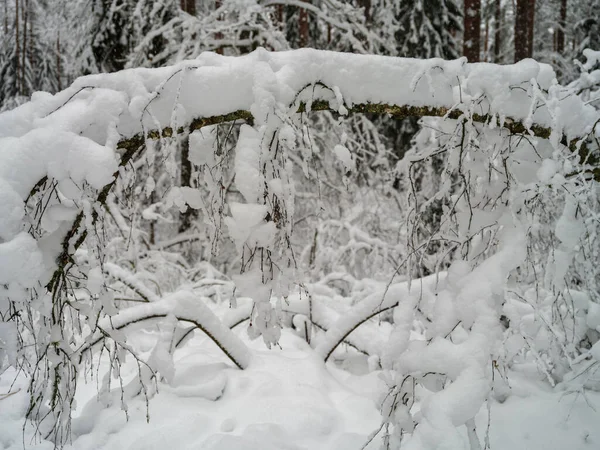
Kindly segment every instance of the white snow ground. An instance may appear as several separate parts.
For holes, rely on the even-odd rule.
[[[243,371],[236,369],[206,337],[198,335],[175,354],[176,373],[171,385],[159,383],[159,391],[151,400],[149,406],[150,422],[146,423],[146,405],[142,396],[128,401],[129,421],[120,407],[120,393],[101,402],[97,398],[95,381],[80,384],[78,417],[73,421],[73,437],[68,449],[81,450],[290,450],[361,449],[371,432],[379,428],[380,420],[377,402],[386,388],[376,372],[360,376],[360,358],[353,358],[354,374],[329,363],[325,365],[305,341],[288,330],[283,330],[280,348],[268,350],[260,340],[248,342],[253,354],[249,368]],[[600,448],[600,393],[566,394],[514,375],[512,379],[512,395],[502,404],[494,401],[491,405],[490,449],[506,450],[587,450]],[[8,371],[0,377],[0,396],[10,392],[16,393],[0,400],[0,450],[53,449],[52,443],[32,440],[30,426],[24,437],[22,429],[27,403],[25,379],[20,376],[14,384],[14,372]],[[150,349],[154,338],[151,333],[139,332],[136,336],[139,345]],[[487,424],[488,411],[484,408],[478,417],[479,436],[483,440]],[[377,437],[367,448],[378,449],[381,442]],[[129,375],[134,376],[134,365],[130,364]],[[243,337],[246,332],[239,326],[238,334]]]

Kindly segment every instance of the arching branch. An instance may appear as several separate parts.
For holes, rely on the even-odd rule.
[[[178,321],[188,323],[204,332],[238,368],[242,369],[246,368],[249,362],[249,353],[242,341],[231,331],[231,327],[225,326],[210,309],[198,298],[194,294],[183,291],[179,291],[162,300],[152,303],[144,303],[139,306],[123,310],[118,314],[98,323],[98,331],[77,352],[81,361],[85,353],[104,340],[109,334],[109,330],[121,330],[134,324],[150,320],[172,316]]]
[[[200,323],[194,320],[174,315],[177,321],[188,323],[194,326],[188,331],[190,332],[195,329],[199,329],[205,333],[223,352],[239,369],[244,369],[245,365],[240,361],[209,331]],[[164,312],[166,313],[151,314],[144,317],[132,319],[132,320],[113,328],[116,330],[121,330],[137,323],[148,321],[155,319],[163,319],[172,314]],[[104,340],[106,337],[107,332],[102,336],[97,338],[80,350],[80,361],[83,357],[83,354]]]
[[[252,113],[246,110],[237,110],[226,114],[194,119],[187,127],[180,127],[175,130],[171,127],[166,127],[160,130],[156,129],[149,131],[145,136],[141,133],[120,140],[117,145],[117,150],[124,150],[120,160],[119,168],[125,168],[133,158],[143,150],[147,139],[155,140],[189,133],[207,126],[243,120],[251,125],[254,121]],[[409,117],[439,117],[457,120],[463,117],[463,111],[442,107],[436,107],[400,105],[377,103],[358,103],[346,108],[349,114],[367,114],[388,115],[398,119],[403,119]],[[48,290],[52,292],[57,285],[58,280],[71,260],[71,254],[81,246],[88,233],[84,229],[73,243],[73,239],[77,234],[83,218],[83,211],[76,216],[72,227],[65,237],[62,244],[62,251],[56,261],[58,266],[47,286]],[[507,130],[512,134],[531,134],[536,137],[546,139],[550,137],[552,130],[546,127],[534,124],[527,128],[522,122],[507,118],[502,123],[496,124]],[[583,143],[578,143],[578,139],[574,139],[569,142],[563,135],[562,143],[567,146],[573,151],[579,153],[581,159],[594,167],[592,174],[595,180],[600,182],[600,156],[591,153]],[[327,111],[338,114],[338,109],[333,107],[327,100],[315,100],[309,106],[302,101],[297,108],[296,113],[305,113],[309,111]],[[109,193],[116,183],[120,171],[115,171],[114,180],[102,189],[98,197],[98,202],[104,206]],[[477,123],[488,124],[497,119],[487,114],[472,114],[469,119]]]

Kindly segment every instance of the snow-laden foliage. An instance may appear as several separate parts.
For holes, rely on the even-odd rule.
[[[252,352],[228,329],[247,319],[249,337],[261,337],[267,346],[278,345],[282,327],[291,326],[327,361],[343,342],[370,356],[371,369],[380,369],[390,390],[380,399],[383,419],[377,437],[389,448],[465,448],[460,428],[466,425],[471,448],[481,447],[473,418],[491,397],[505,398],[509,391],[503,376],[507,370],[540,370],[550,384],[569,380],[571,387],[598,368],[598,273],[593,262],[598,256],[598,111],[573,88],[558,85],[551,67],[528,60],[509,66],[468,64],[463,60],[414,60],[306,50],[273,53],[260,49],[244,57],[226,57],[211,52],[170,67],[85,76],[57,95],[36,93],[30,102],[0,116],[0,343],[2,367],[15,364],[30,374],[31,403],[28,414],[43,435],[59,444],[68,438],[75,388],[81,375],[92,373],[100,358],[108,358],[112,372],[118,375],[126,353],[132,356],[140,369],[134,381],[119,378],[122,406],[135,394],[151,397],[155,383],[173,380],[173,352],[197,328],[208,334],[237,368],[252,365]],[[395,168],[395,175],[408,194],[407,199],[368,172],[385,172],[387,155],[363,113],[441,117],[417,136],[414,147]],[[161,336],[148,356],[127,342],[129,329],[151,321],[160,323]],[[189,208],[196,210],[202,226],[173,238],[165,238],[175,220]],[[180,136],[188,139],[188,157],[193,167],[188,186],[179,183]],[[327,143],[309,127],[309,116],[318,115],[331,131]],[[233,318],[217,318],[210,303],[231,302]],[[110,374],[97,374],[103,392],[113,388]],[[182,253],[168,250],[194,240],[201,244]],[[436,170],[440,184],[427,186],[426,171]],[[371,137],[357,142],[349,128]]]

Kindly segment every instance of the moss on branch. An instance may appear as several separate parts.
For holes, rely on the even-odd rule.
[[[254,118],[251,112],[246,110],[239,110],[226,114],[193,119],[188,127],[179,127],[176,131],[171,127],[166,127],[161,130],[156,129],[148,132],[145,137],[139,133],[130,138],[123,139],[117,144],[117,149],[125,149],[126,153],[138,148],[143,145],[146,139],[156,140],[162,138],[168,138],[195,131],[207,126],[243,120],[247,123],[253,124]],[[441,107],[398,105],[381,103],[358,103],[347,108],[348,114],[365,114],[388,115],[398,119],[413,117],[439,117],[457,120],[464,116],[462,111]],[[534,124],[528,128],[521,122],[507,117],[502,123],[498,123],[497,117],[487,114],[475,114],[470,115],[470,120],[477,123],[488,124],[495,122],[496,125],[505,129],[512,134],[531,134],[537,138],[548,139],[553,131],[549,128]],[[574,139],[568,142],[564,136],[561,142],[580,155],[582,161],[585,160],[593,166],[600,165],[600,158],[591,154],[585,145],[577,145],[578,139]],[[315,100],[308,106],[305,102],[301,102],[295,112],[300,113],[306,113],[312,111],[327,111],[338,114],[338,110],[332,107],[327,100]],[[600,169],[594,171],[596,180],[600,182]]]

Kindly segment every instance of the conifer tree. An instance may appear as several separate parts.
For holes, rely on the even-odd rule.
[[[56,52],[49,37],[54,33],[53,29],[42,22],[48,11],[48,4],[40,0],[19,0],[13,2],[9,9],[8,0],[5,4],[3,21],[4,25],[3,32],[0,36],[0,80],[0,109],[11,108],[25,101],[34,91],[42,90],[54,93],[60,88],[60,73],[55,63],[57,56]]]
[[[422,58],[440,57],[446,59],[453,59],[459,56],[459,51],[456,39],[457,34],[462,30],[462,16],[459,6],[455,0],[426,0],[408,1],[402,0],[399,4],[396,14],[398,26],[395,35],[396,39],[397,55],[409,57]]]

